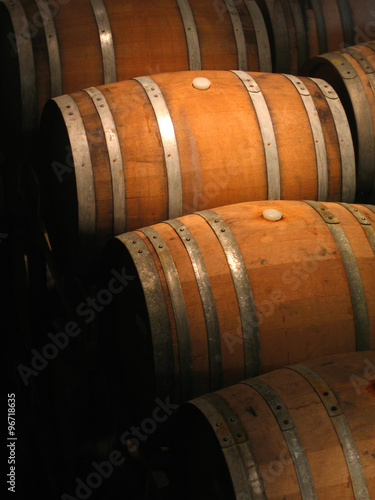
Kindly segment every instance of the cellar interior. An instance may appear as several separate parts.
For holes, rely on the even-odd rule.
[[[375,0],[0,0],[0,107],[0,257],[3,330],[6,337],[6,369],[8,412],[6,492],[10,498],[48,500],[150,500],[375,499]]]

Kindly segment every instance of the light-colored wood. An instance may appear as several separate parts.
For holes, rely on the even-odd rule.
[[[257,114],[248,92],[238,77],[231,72],[203,71],[161,74],[152,77],[161,90],[170,114],[177,143],[182,183],[183,212],[187,213],[237,202],[268,199],[267,169],[265,150],[270,144],[264,144]],[[99,87],[112,113],[121,147],[126,193],[126,229],[130,230],[168,219],[168,188],[164,152],[157,120],[147,95],[138,82],[131,80]],[[281,199],[318,199],[317,162],[314,139],[308,114],[301,98],[295,87],[287,77],[277,74],[253,73],[268,107],[276,141],[280,171]],[[51,219],[48,229],[52,245],[70,256],[66,263],[77,262],[78,239],[71,238],[71,231],[77,231],[79,205],[74,212],[71,207],[77,205],[77,193],[86,186],[74,185],[75,174],[72,168],[58,180],[52,164],[57,161],[66,165],[66,158],[70,145],[68,134],[56,103],[51,101],[46,107],[42,125],[42,137],[41,150],[44,156],[41,177],[47,177],[43,192],[52,199],[46,206],[46,217]],[[85,91],[72,94],[83,119],[90,148],[97,204],[96,246],[99,250],[113,232],[113,205],[109,164],[104,133],[91,99]],[[328,175],[328,201],[342,200],[342,161],[334,117],[322,92],[315,82],[303,77],[301,82],[311,94],[324,135]],[[191,84],[196,76],[208,78],[212,86],[206,91],[196,90]],[[346,122],[348,140],[351,141],[349,126]],[[354,178],[354,154],[351,170]],[[89,257],[85,254],[84,261],[89,264]]]
[[[365,71],[359,61],[348,52],[338,50],[327,55],[333,59],[337,53],[348,62],[348,70],[353,78],[345,78],[343,74],[339,72],[341,60],[336,62],[332,59],[328,60],[325,56],[313,58],[305,68],[304,73],[324,79],[331,84],[339,95],[345,108],[353,134],[357,157],[358,190],[365,193],[369,198],[370,204],[375,201],[375,90],[375,51],[367,45],[357,45],[347,50],[354,50],[359,58],[363,56],[363,66],[367,59],[369,75]],[[364,114],[368,115],[369,120],[364,123]]]
[[[258,377],[271,387],[282,399],[294,422],[309,464],[317,499],[338,498],[355,499],[348,468],[340,441],[330,418],[320,398],[308,381],[295,371],[285,368]],[[375,444],[375,401],[374,397],[375,355],[373,351],[368,352],[329,356],[304,363],[322,378],[335,394],[355,443],[367,485],[368,498],[373,498],[375,491],[375,467],[373,451]],[[297,499],[302,498],[293,462],[283,435],[271,410],[257,391],[245,384],[239,384],[217,392],[234,411],[241,423],[246,434],[248,443],[253,453],[265,490],[265,499]],[[206,422],[207,416],[194,405],[199,398],[179,409],[176,428],[178,444],[176,449],[181,471],[190,471],[190,478],[183,484],[188,484],[189,498],[210,498],[211,486],[216,483],[216,496],[225,484],[223,479],[228,472],[223,451],[216,443],[217,439],[210,425]],[[211,454],[217,462],[213,478],[209,475]],[[226,493],[225,498],[235,498],[232,485]],[[202,436],[204,432],[207,437],[204,446],[197,436]],[[241,471],[241,463],[234,461],[232,465]],[[236,478],[231,476],[235,484]]]
[[[350,352],[356,350],[356,336],[351,295],[341,255],[327,225],[316,211],[305,202],[271,201],[243,203],[219,208],[214,211],[226,221],[239,247],[245,263],[252,291],[259,329],[261,370],[266,371],[323,355]],[[180,219],[191,232],[199,248],[206,266],[218,318],[221,343],[223,387],[245,377],[244,347],[238,299],[228,264],[221,245],[207,222],[200,215],[192,214]],[[150,278],[136,270],[121,240],[116,239],[107,247],[105,261],[108,269],[126,269],[130,275],[136,276],[134,283],[129,283],[123,294],[116,297],[114,310],[110,312],[103,335],[106,344],[122,375],[119,379],[125,386],[130,384],[123,375],[128,370],[124,359],[132,358],[131,380],[138,379],[144,361],[142,353],[150,352],[150,334],[140,329],[134,318],[140,316],[146,326],[148,315],[144,297],[138,293]],[[192,349],[193,394],[197,395],[209,390],[207,327],[198,288],[199,283],[194,274],[191,261],[181,240],[166,222],[152,226],[162,237],[171,254],[178,273],[187,312]],[[365,232],[355,217],[343,206],[333,203],[324,203],[325,207],[337,216],[353,250],[362,280],[369,324],[370,346],[375,348],[375,255]],[[153,259],[163,287],[172,332],[176,363],[178,346],[175,334],[175,322],[165,275],[159,256],[141,231],[135,233],[144,241]],[[283,219],[277,223],[264,220],[263,211],[273,207],[283,213]],[[375,216],[367,207],[355,205],[367,218],[375,229]],[[149,361],[147,381],[156,380],[152,365]],[[175,367],[175,379],[178,387],[179,363]],[[137,351],[132,350],[133,340],[138,338]],[[134,295],[140,296],[138,304],[132,303]],[[139,397],[144,389],[136,383]]]
[[[181,14],[176,0],[160,0],[153,2],[146,0],[105,0],[104,4],[112,31],[118,81],[142,75],[190,69],[187,42]],[[90,0],[76,0],[64,2],[47,2],[51,12],[52,23],[55,27],[61,63],[62,81],[62,93],[70,93],[90,86],[105,84],[102,54],[98,28]],[[19,44],[16,48],[16,38],[12,37],[14,20],[9,13],[7,0],[0,2],[1,21],[0,30],[1,62],[6,69],[2,106],[10,100],[9,109],[19,106],[22,91],[19,73],[25,72],[26,68],[18,68],[17,50],[24,50],[27,43],[31,44],[36,74],[36,95],[29,94],[27,98],[31,100],[35,99],[38,112],[34,119],[35,132],[40,114],[46,101],[51,96],[49,59],[45,30],[35,0],[16,0],[23,7],[25,15],[23,26],[29,26],[31,40],[21,40],[17,33]],[[238,65],[234,30],[224,1],[190,0],[190,5],[196,26],[200,50],[202,69],[236,69]],[[258,71],[260,67],[256,33],[260,25],[255,25],[249,12],[242,1],[236,3],[245,36],[248,70]],[[23,118],[22,114],[11,123],[19,134]],[[14,86],[13,93],[5,95],[6,87]],[[265,43],[268,44],[267,32]],[[14,120],[10,114],[9,120]]]

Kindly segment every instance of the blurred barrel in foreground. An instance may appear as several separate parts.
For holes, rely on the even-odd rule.
[[[273,74],[211,71],[172,73],[140,78],[58,97],[47,104],[42,118],[41,165],[40,173],[45,199],[45,215],[52,248],[60,253],[60,261],[69,266],[87,266],[95,260],[95,253],[113,235],[195,211],[243,201],[269,199],[318,199],[324,201],[353,201],[355,193],[355,158],[350,129],[341,103],[333,89],[321,80]]]
[[[371,202],[375,201],[375,41],[369,43],[322,55],[312,59],[304,69],[304,73],[317,77],[323,78],[331,84],[339,95],[347,112],[352,131],[357,154],[358,171],[357,180],[357,187],[360,192],[364,192],[371,196]]]
[[[21,122],[23,131],[28,135],[36,130],[38,117],[46,100],[51,97],[75,91],[93,85],[100,85],[141,75],[170,71],[209,69],[232,69],[268,71],[272,70],[268,36],[264,21],[256,2],[252,0],[237,1],[229,0],[214,2],[210,0],[159,0],[155,2],[144,0],[52,0],[0,0],[0,61],[3,69],[1,81],[1,107],[6,117],[5,138],[13,138],[19,131]]]
[[[374,461],[375,431],[375,352],[368,352],[331,356],[287,367],[257,378],[249,379],[226,389],[197,398],[182,407],[177,415],[176,432],[177,436],[176,461],[183,490],[181,499],[241,500],[281,498],[286,499],[305,498],[310,500],[320,498],[370,499],[375,497],[375,465]]]
[[[296,362],[326,354],[332,354],[375,348],[375,207],[334,203],[273,201],[269,202],[249,202],[201,212],[118,236],[106,248],[103,266],[106,270],[103,290],[113,285],[119,291],[102,292],[104,302],[110,303],[101,314],[106,315],[102,331],[103,352],[107,351],[108,373],[113,373],[113,386],[120,385],[120,393],[128,405],[137,408],[155,395],[175,397],[178,401],[232,384],[241,379]]]

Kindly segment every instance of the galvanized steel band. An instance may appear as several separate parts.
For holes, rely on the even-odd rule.
[[[188,402],[200,410],[206,418],[211,426],[221,447],[224,456],[230,473],[236,498],[249,498],[259,500],[265,500],[265,489],[261,475],[246,433],[237,415],[224,398],[217,394],[209,394]]]
[[[189,59],[189,70],[201,70],[201,60],[199,40],[196,25],[192,11],[188,0],[176,0],[179,8],[182,20],[184,27],[187,44],[188,53]]]
[[[357,189],[361,191],[367,191],[374,185],[375,169],[375,134],[373,121],[368,101],[362,84],[357,74],[352,66],[349,62],[343,55],[336,53],[325,54],[321,57],[328,60],[336,69],[340,74],[345,84],[352,102],[356,122],[361,131],[358,135],[359,156],[358,160]]]
[[[339,203],[343,206],[354,216],[361,225],[364,232],[367,238],[375,255],[375,232],[370,222],[362,212],[357,208],[353,206],[346,203]]]
[[[300,95],[306,111],[309,120],[313,138],[316,156],[318,191],[318,199],[325,202],[328,198],[329,190],[327,153],[324,135],[319,115],[312,96],[307,88],[305,83],[299,78],[291,75],[283,75],[290,80],[297,90]]]
[[[18,63],[20,75],[20,81],[22,113],[22,129],[26,132],[34,132],[37,127],[37,111],[36,88],[36,79],[33,50],[32,43],[32,39],[26,19],[26,15],[20,0],[1,0],[7,8],[10,15],[13,27],[18,59]]]
[[[312,387],[318,395],[328,414],[341,444],[350,475],[355,500],[369,500],[369,495],[364,472],[356,444],[354,440],[340,404],[330,386],[314,371],[310,368],[301,364],[288,366],[287,368],[296,372],[304,378]]]
[[[218,214],[210,210],[197,212],[209,225],[217,237],[226,257],[230,271],[237,298],[240,315],[243,337],[244,358],[245,370],[245,377],[254,376],[259,374],[261,369],[259,333],[259,329],[254,300],[245,262],[235,238],[230,228]]]
[[[91,98],[97,110],[102,126],[104,132],[110,165],[111,173],[113,208],[113,229],[115,235],[120,234],[126,231],[126,199],[125,178],[120,144],[116,126],[111,110],[103,93],[95,87],[92,87],[84,90]]]
[[[367,303],[361,276],[357,261],[355,255],[348,239],[339,221],[325,206],[318,202],[312,201],[304,201],[309,205],[319,214],[327,225],[330,231],[338,249],[344,266],[350,293],[352,303],[356,336],[356,349],[358,351],[371,349],[370,340],[370,330]]]
[[[247,50],[245,37],[241,20],[239,14],[235,5],[234,0],[224,0],[231,20],[237,48],[238,68],[240,70],[248,70]]]
[[[268,34],[265,22],[263,16],[259,7],[254,0],[244,0],[245,5],[248,11],[253,23],[256,38],[258,55],[259,65],[259,72],[272,72],[272,61],[270,43]]]
[[[316,78],[310,78],[320,89],[325,97],[333,117],[338,139],[338,144],[340,149],[342,182],[341,199],[348,202],[354,201],[356,193],[356,171],[355,154],[352,136],[346,113],[340,100],[338,95],[333,88],[326,81]]]
[[[45,0],[34,0],[40,13],[43,24],[45,34],[48,53],[50,75],[51,97],[59,96],[63,93],[62,84],[62,76],[59,44],[53,17],[48,4]]]
[[[64,120],[69,138],[72,153],[77,190],[78,208],[78,218],[80,245],[82,252],[81,258],[86,259],[87,255],[91,253],[96,230],[96,204],[94,180],[89,144],[84,124],[78,106],[72,97],[68,95],[64,95],[53,99],[59,107]]]
[[[102,54],[104,77],[104,84],[112,83],[117,81],[117,76],[116,59],[112,31],[106,8],[103,0],[90,0],[91,5],[93,10],[97,25],[99,34]]]
[[[360,52],[353,48],[349,47],[343,50],[343,52],[348,54],[355,59],[358,64],[359,64],[366,75],[368,79],[372,89],[375,95],[375,69],[364,55]]]
[[[266,163],[267,174],[268,200],[279,200],[281,197],[281,190],[280,169],[277,144],[271,116],[269,109],[260,88],[252,76],[245,72],[239,71],[232,71],[241,81],[247,90],[254,108],[258,120],[264,148]]]
[[[192,265],[200,295],[202,305],[206,324],[210,381],[210,390],[217,390],[223,386],[222,377],[223,372],[222,367],[222,360],[220,330],[216,306],[209,277],[203,257],[199,247],[194,237],[188,228],[180,221],[176,219],[166,221],[175,231],[184,245],[189,256]]]
[[[179,275],[168,247],[160,234],[153,227],[146,227],[139,230],[148,238],[159,258],[163,269],[170,296],[175,320],[178,344],[179,370],[180,385],[179,390],[179,399],[184,401],[192,397],[193,376],[192,365],[192,350],[188,316],[186,309],[185,301],[181,286]]]
[[[168,218],[175,218],[183,215],[183,207],[182,184],[181,170],[177,142],[173,125],[168,108],[161,91],[157,84],[150,77],[142,77],[138,78],[134,78],[144,89],[149,99],[154,111],[158,124],[161,136],[163,146],[166,169],[168,188]]]
[[[261,379],[251,379],[240,382],[251,387],[260,394],[267,404],[272,412],[282,432],[292,458],[300,489],[302,499],[307,500],[312,500],[317,498],[310,468],[303,445],[302,444],[294,422],[287,408],[277,392],[273,389]]]
[[[366,204],[367,205],[363,205],[370,210],[375,213],[375,207],[374,205],[370,205]]]
[[[158,272],[153,259],[148,248],[140,236],[135,233],[127,233],[116,237],[125,245],[129,252],[137,271],[142,287],[146,302],[151,331],[153,352],[153,358],[156,380],[156,390],[158,394],[169,395],[174,394],[175,386],[175,381],[174,358],[171,333],[167,307],[162,286]]]

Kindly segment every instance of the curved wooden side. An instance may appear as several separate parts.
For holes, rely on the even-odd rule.
[[[212,71],[208,72],[168,73],[89,89],[70,95],[72,109],[66,107],[67,97],[57,98],[46,106],[42,127],[43,138],[41,149],[43,156],[41,175],[48,177],[44,191],[51,199],[46,211],[51,220],[48,228],[52,240],[61,231],[58,246],[72,254],[77,252],[70,247],[69,225],[81,232],[85,213],[97,225],[90,232],[94,233],[99,250],[110,234],[116,234],[115,221],[128,230],[196,211],[242,201],[268,199],[317,199],[333,201],[353,201],[355,190],[353,146],[348,123],[337,95],[325,82],[276,74]],[[80,166],[83,150],[90,156],[93,180]],[[206,78],[212,83],[208,90],[198,90],[192,86],[197,76]],[[117,209],[122,195],[115,190],[120,183],[126,199],[121,209]],[[95,193],[95,203],[85,203],[85,192]],[[59,214],[69,214],[69,223],[65,230]],[[77,130],[69,125],[71,120],[84,123]],[[65,195],[65,190],[76,191],[75,200]],[[65,158],[71,150],[73,163],[67,166]],[[77,200],[78,214],[72,214],[72,204]],[[120,182],[114,183],[116,174]],[[88,263],[86,252],[83,260]]]
[[[328,81],[338,93],[346,110],[354,138],[357,155],[357,185],[359,192],[365,192],[370,198],[370,202],[374,202],[375,190],[375,50],[374,42],[347,48],[341,51],[322,55],[311,60],[303,73],[320,77]]]
[[[136,278],[117,299],[113,310],[108,316],[111,326],[106,325],[104,342],[121,374],[117,380],[126,385],[126,372],[131,378],[145,363],[144,352],[150,353],[152,338],[153,362],[147,369],[147,380],[156,382],[156,394],[165,393],[158,380],[168,365],[167,394],[187,395],[198,394],[219,386],[228,386],[238,379],[328,353],[333,354],[373,348],[375,344],[375,280],[375,221],[373,212],[365,206],[327,203],[276,201],[238,204],[183,217],[178,224],[170,221],[119,236],[107,249],[105,261],[109,270],[125,268]],[[263,218],[263,211],[270,208],[278,209],[284,216],[280,221],[271,222]],[[140,342],[135,353],[131,346],[133,342]],[[143,393],[143,388],[136,384],[135,393]],[[128,330],[134,332],[134,337],[129,338]],[[163,339],[158,331],[161,327],[163,331]],[[127,320],[122,323],[122,314]]]
[[[272,65],[267,30],[260,10],[255,0],[244,0],[239,3],[228,0],[218,2],[190,0],[130,1],[125,4],[120,0],[77,0],[73,2],[47,2],[43,0],[1,0],[0,53],[2,64],[7,67],[1,104],[6,107],[7,99],[14,108],[20,106],[18,120],[11,122],[16,134],[23,132],[29,140],[35,134],[42,109],[48,98],[71,92],[94,85],[101,85],[141,75],[192,69],[231,69],[271,71]],[[14,146],[15,139],[9,134],[9,138]]]
[[[375,467],[371,451],[374,445],[375,405],[374,397],[375,357],[373,351],[369,352],[330,356],[285,368],[193,400],[179,410],[176,427],[177,442],[176,455],[184,482],[186,498],[247,498],[257,499],[274,498],[371,498],[375,493]]]

